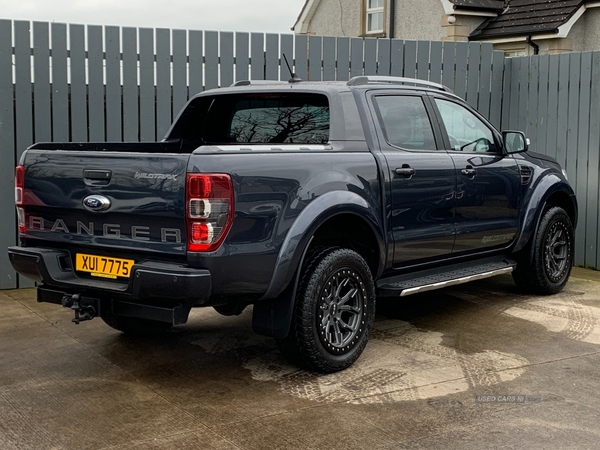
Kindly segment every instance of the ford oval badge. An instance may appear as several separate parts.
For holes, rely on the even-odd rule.
[[[87,209],[94,212],[104,211],[110,207],[111,203],[109,199],[103,196],[99,195],[91,195],[83,198],[83,206]]]

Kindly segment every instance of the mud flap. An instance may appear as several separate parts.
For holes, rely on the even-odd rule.
[[[288,335],[292,319],[296,289],[296,283],[291,283],[289,287],[278,297],[275,299],[260,301],[254,304],[253,309],[252,326],[255,333],[280,339],[284,339]]]

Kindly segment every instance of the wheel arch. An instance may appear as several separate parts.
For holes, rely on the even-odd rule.
[[[349,237],[353,249],[359,253],[368,263],[374,278],[378,277],[383,270],[385,262],[385,246],[383,237],[381,220],[378,216],[378,209],[371,206],[364,198],[353,192],[341,191],[335,191],[322,195],[307,206],[296,219],[289,231],[279,252],[273,275],[268,289],[262,299],[273,299],[283,292],[293,279],[296,272],[309,245],[337,245],[341,247],[349,247],[343,243],[345,237]],[[343,233],[338,234],[334,231],[343,225],[344,229]]]
[[[287,234],[279,254],[269,288],[263,297],[254,304],[253,319],[253,328],[256,333],[284,339],[289,331],[300,271],[309,250],[322,245],[335,245],[352,248],[366,260],[375,280],[381,273],[385,263],[385,244],[382,233],[383,227],[378,215],[379,208],[371,205],[362,197],[355,193],[346,191],[334,191],[320,196],[308,205],[297,218]],[[343,223],[347,234],[339,236],[333,231]],[[343,245],[344,236],[351,238],[351,246]],[[376,247],[372,252],[367,251],[370,245]]]
[[[529,247],[528,256],[531,257],[531,241],[534,236],[544,212],[548,208],[554,206],[561,207],[568,215],[575,229],[577,224],[578,214],[578,207],[574,192],[570,185],[555,175],[551,175],[544,178],[539,182],[525,203],[522,208],[525,212],[521,222],[521,232],[512,252],[523,252],[521,251]]]

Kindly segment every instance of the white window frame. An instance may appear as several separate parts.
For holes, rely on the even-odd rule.
[[[382,1],[382,7],[369,8],[370,0],[364,0],[365,12],[365,34],[369,35],[372,34],[380,34],[384,33],[385,25],[385,0]],[[375,14],[379,14],[380,12],[382,16],[382,28],[377,30],[369,30],[369,19],[371,15]]]

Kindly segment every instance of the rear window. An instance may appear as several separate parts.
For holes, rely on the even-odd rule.
[[[191,104],[182,120],[184,123],[182,137],[185,142],[201,145],[206,144],[323,144],[329,141],[330,117],[328,98],[324,95],[303,93],[301,94],[256,94],[215,96],[211,98],[201,97]]]

